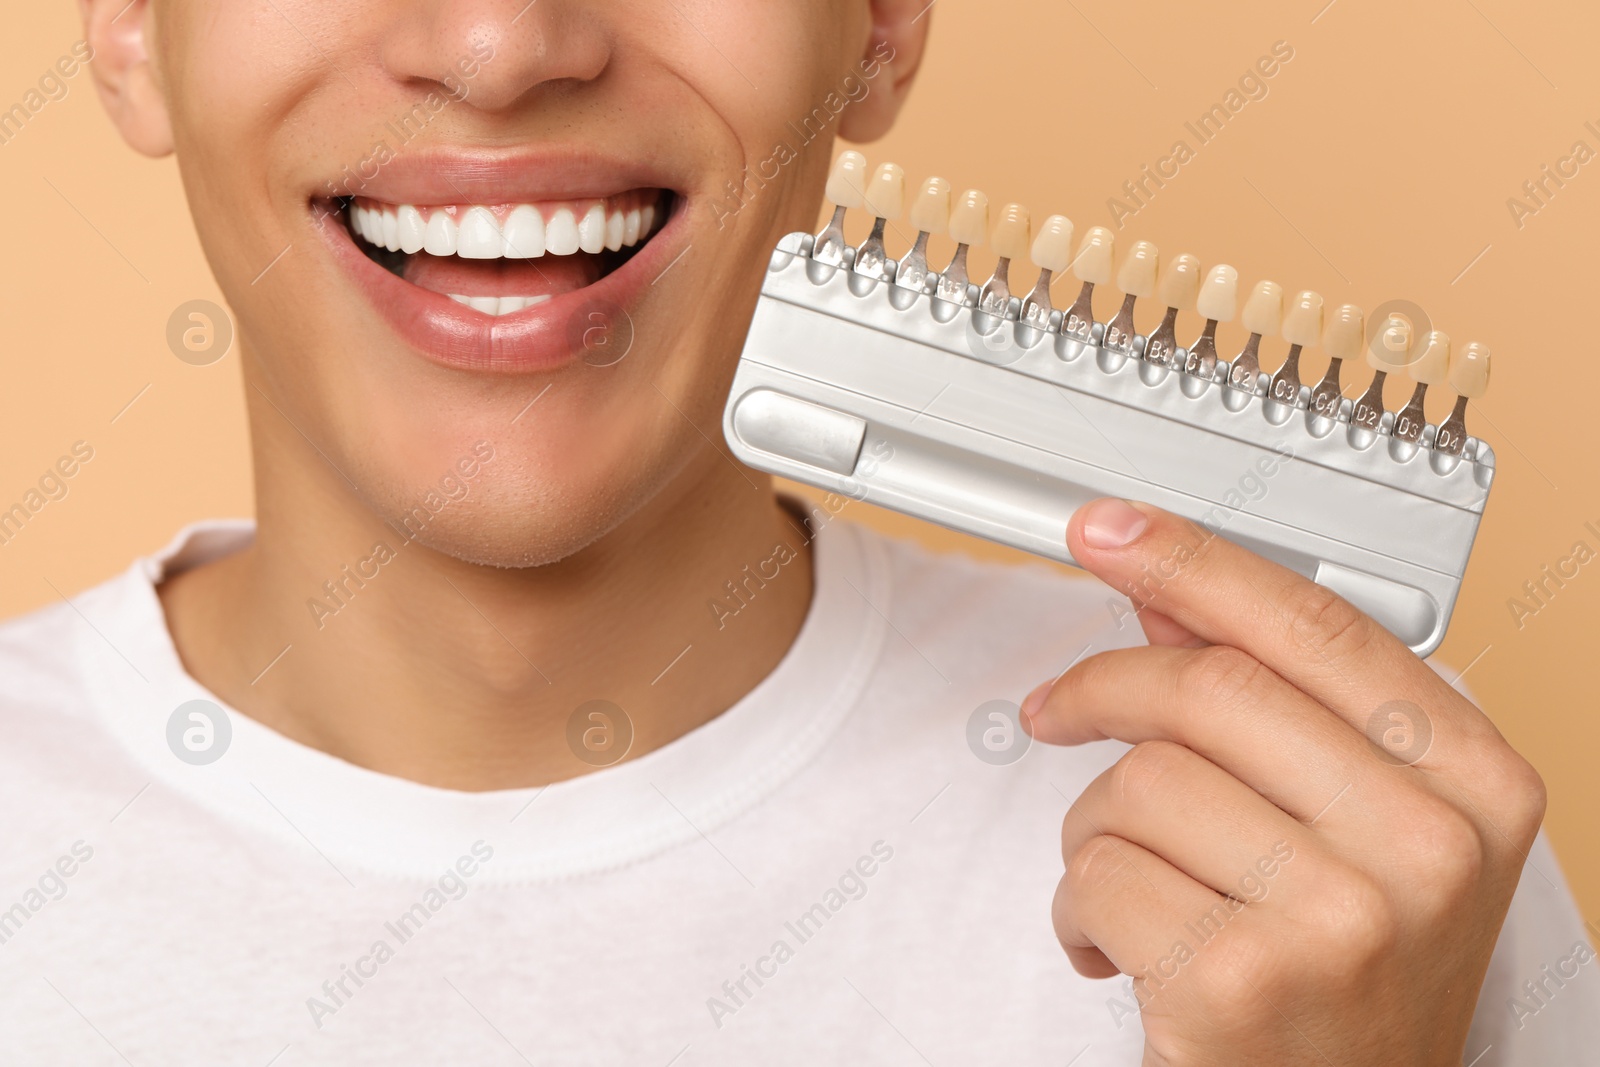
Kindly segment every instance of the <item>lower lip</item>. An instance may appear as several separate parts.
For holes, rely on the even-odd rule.
[[[607,322],[617,313],[629,314],[650,282],[663,270],[677,240],[678,220],[684,213],[675,209],[665,225],[624,264],[595,283],[507,316],[489,316],[472,310],[446,296],[408,283],[369,258],[355,243],[340,214],[320,214],[317,224],[337,261],[406,344],[427,359],[450,368],[482,372],[525,374],[559,369],[576,361],[584,351],[583,338],[595,322]]]

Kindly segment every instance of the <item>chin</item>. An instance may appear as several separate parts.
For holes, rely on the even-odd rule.
[[[468,463],[453,456],[434,465],[454,474],[432,482],[407,482],[404,489],[367,502],[372,511],[382,517],[398,542],[412,543],[466,563],[507,569],[549,566],[574,557],[614,534],[684,473],[695,451],[690,441],[657,442],[651,449],[653,463],[623,462],[613,455],[570,457],[559,472],[552,471],[546,454],[480,442]]]

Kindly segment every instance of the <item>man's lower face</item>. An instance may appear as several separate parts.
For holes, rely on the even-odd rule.
[[[558,559],[604,535],[701,459],[716,463],[720,406],[769,252],[779,234],[810,225],[833,130],[799,145],[792,125],[858,61],[869,29],[859,3],[696,4],[695,27],[669,5],[543,0],[528,6],[479,0],[459,4],[281,1],[251,12],[175,0],[160,7],[166,87],[184,177],[206,250],[237,316],[259,451],[277,450],[270,463],[330,466],[375,517],[394,521],[480,441],[491,442],[497,458],[463,508],[430,531],[439,549],[479,561],[514,565]],[[769,182],[746,177],[781,141],[794,145],[793,162]],[[752,92],[743,71],[761,72],[762,92]],[[742,190],[737,213],[726,206],[732,186]]]

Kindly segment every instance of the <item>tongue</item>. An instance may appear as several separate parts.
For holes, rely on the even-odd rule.
[[[418,286],[443,295],[488,296],[559,296],[594,283],[602,276],[601,256],[587,253],[522,260],[469,260],[418,253],[409,257],[402,273],[403,279]]]

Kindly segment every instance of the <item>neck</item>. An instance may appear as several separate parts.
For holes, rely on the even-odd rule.
[[[769,673],[792,644],[811,602],[812,566],[804,525],[779,502],[769,480],[735,468],[709,448],[624,523],[575,555],[552,564],[515,570],[477,565],[434,551],[374,517],[343,485],[325,480],[321,492],[283,500],[258,466],[258,532],[252,547],[164,582],[159,591],[175,641],[188,672],[234,708],[295,740],[372,770],[441,787],[471,791],[534,786],[569,778],[658,748],[725,711]],[[730,596],[728,582],[739,588],[744,605],[730,618]]]

